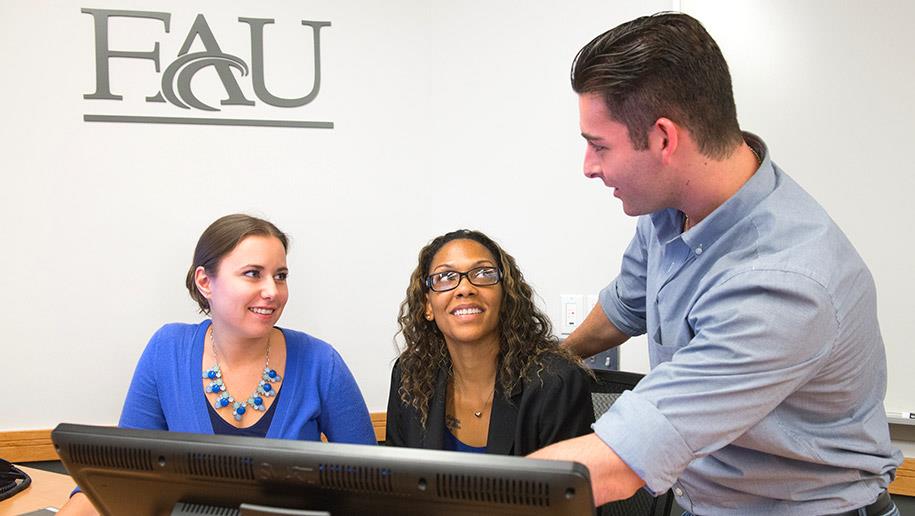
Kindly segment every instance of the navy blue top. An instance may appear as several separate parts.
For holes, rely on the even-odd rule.
[[[235,427],[227,422],[222,418],[214,407],[204,395],[204,402],[207,406],[214,434],[219,435],[232,435],[265,438],[278,404],[282,388],[280,388],[275,394],[273,403],[271,405],[256,423],[248,427],[242,428]]]
[[[443,450],[474,453],[486,453],[487,449],[487,446],[479,447],[474,447],[466,444],[461,441],[449,430],[445,428],[444,433]]]

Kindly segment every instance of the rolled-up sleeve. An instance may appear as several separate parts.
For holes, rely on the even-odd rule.
[[[753,270],[734,275],[701,295],[687,315],[691,327],[696,329],[694,336],[674,353],[671,360],[656,367],[633,391],[622,396],[594,426],[596,432],[645,482],[651,492],[660,493],[668,489],[691,461],[719,450],[742,435],[768,415],[788,396],[818,372],[835,343],[838,333],[838,324],[833,301],[822,285],[804,274],[780,270]]]
[[[599,302],[607,318],[621,331],[630,337],[646,333],[646,305],[645,301],[646,289],[647,265],[646,248],[644,240],[646,233],[650,230],[645,226],[651,222],[647,217],[641,217],[636,232],[623,256],[620,274],[606,287],[599,293]]]

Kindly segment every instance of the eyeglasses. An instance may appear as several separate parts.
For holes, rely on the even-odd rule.
[[[466,277],[471,284],[477,286],[489,286],[494,285],[500,282],[502,278],[501,271],[495,267],[478,267],[465,272],[447,271],[430,275],[425,278],[425,286],[435,292],[444,292],[452,290],[458,287],[463,278]]]

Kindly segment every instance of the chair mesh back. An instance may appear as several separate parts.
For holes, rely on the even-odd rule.
[[[603,415],[624,391],[633,389],[644,375],[633,373],[617,371],[593,370],[596,379],[592,384],[591,393],[595,419]],[[639,490],[629,499],[608,503],[597,508],[597,514],[604,516],[669,516],[673,499],[670,490],[656,498],[651,496],[644,490]]]
[[[612,393],[592,392],[592,401],[595,419],[596,419],[605,413],[621,394],[619,393]]]
[[[628,499],[612,502],[601,506],[597,508],[597,514],[601,516],[668,516],[670,509],[668,505],[667,512],[661,512],[665,502],[658,502],[663,498],[669,498],[670,494],[665,494],[657,499],[651,496],[643,490],[639,490],[637,493]]]

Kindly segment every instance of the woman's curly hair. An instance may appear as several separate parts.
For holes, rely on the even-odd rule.
[[[405,299],[400,306],[398,322],[405,344],[400,354],[401,382],[399,393],[402,402],[415,408],[419,413],[422,426],[426,426],[429,404],[436,386],[437,375],[443,367],[451,375],[451,360],[442,334],[435,321],[426,320],[425,307],[428,288],[425,283],[433,257],[448,242],[461,239],[473,240],[486,247],[495,259],[502,276],[503,295],[499,317],[500,347],[500,361],[497,380],[506,396],[532,371],[539,375],[544,368],[544,358],[549,355],[557,355],[584,367],[579,358],[558,345],[558,339],[553,335],[550,320],[534,305],[532,289],[525,280],[514,259],[486,235],[478,231],[462,229],[437,237],[420,250],[417,266],[411,275]]]

